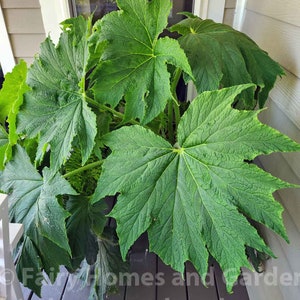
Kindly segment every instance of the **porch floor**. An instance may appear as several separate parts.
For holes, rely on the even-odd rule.
[[[249,300],[246,288],[242,278],[239,279],[233,290],[233,294],[227,294],[221,270],[218,265],[213,262],[210,266],[206,282],[208,287],[204,287],[199,278],[196,272],[190,264],[186,264],[185,280],[182,280],[180,275],[167,266],[155,255],[137,246],[132,252],[130,256],[130,278],[129,285],[121,284],[119,290],[118,294],[107,296],[106,300],[136,300],[140,299],[147,300]],[[89,295],[89,287],[81,288],[80,284],[73,275],[68,274],[65,270],[61,271],[54,285],[44,285],[42,288],[42,300],[87,300]],[[40,299],[29,290],[23,287],[24,297],[25,300],[36,300]]]

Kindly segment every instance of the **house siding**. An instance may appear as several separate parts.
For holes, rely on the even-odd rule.
[[[225,5],[223,20],[223,23],[228,25],[233,26],[233,22],[235,13],[236,3],[237,0],[226,0]]]
[[[24,59],[28,64],[32,63],[34,55],[39,51],[39,45],[45,38],[45,32],[41,12],[40,5],[38,0],[0,0],[1,5],[5,21],[13,52],[16,62],[20,61],[20,59]]]
[[[267,105],[268,109],[259,114],[261,120],[289,136],[300,143],[300,38],[300,11],[299,0],[289,0],[285,1],[275,0],[247,0],[244,23],[242,31],[249,35],[259,46],[268,52],[271,57],[279,62],[285,70],[286,75],[279,79],[271,92]],[[299,300],[300,294],[300,189],[284,189],[275,193],[275,197],[283,206],[285,210],[283,216],[290,242],[288,245],[284,240],[265,228],[260,227],[260,231],[278,259],[269,259],[266,263],[266,271],[260,275],[246,271],[244,273],[249,280],[248,290],[250,299],[261,300],[265,299],[280,300]],[[283,154],[279,153],[268,156],[263,156],[258,159],[262,167],[276,176],[293,183],[300,184],[300,153],[293,153]]]

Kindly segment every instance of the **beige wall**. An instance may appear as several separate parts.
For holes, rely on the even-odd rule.
[[[256,41],[266,51],[285,68],[286,76],[278,80],[267,104],[269,108],[261,114],[261,120],[300,142],[300,5],[299,0],[247,0],[243,31]],[[253,286],[255,281],[252,273],[252,285],[248,287],[251,300],[300,300],[300,189],[288,189],[277,192],[275,196],[285,207],[284,220],[290,240],[290,245],[270,231],[263,228],[262,232],[278,259],[272,259],[267,262],[265,274],[258,277],[260,281],[258,286]],[[292,153],[288,154],[275,154],[271,156],[260,157],[260,161],[265,169],[279,177],[294,183],[300,183],[300,154]],[[272,283],[272,276],[278,280]]]
[[[226,0],[225,5],[225,7],[223,19],[223,23],[232,26],[233,24],[234,16],[235,12],[236,2],[238,0]]]
[[[1,5],[13,52],[15,58],[17,62],[22,58],[29,63],[33,62],[33,57],[39,50],[39,45],[45,38],[45,32],[40,7],[39,0],[0,0]]]

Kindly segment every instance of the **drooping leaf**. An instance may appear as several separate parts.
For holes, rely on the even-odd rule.
[[[102,57],[103,61],[91,77],[95,83],[93,88],[96,100],[115,107],[124,96],[126,102],[125,119],[138,118],[144,123],[148,123],[163,111],[168,100],[172,98],[170,90],[170,75],[167,69],[167,64],[175,65],[191,76],[191,70],[184,52],[180,47],[177,41],[169,38],[158,38],[166,26],[172,3],[168,0],[121,0],[117,2],[121,11],[109,13],[95,25],[101,33],[100,37],[101,41],[108,41]]]
[[[36,171],[26,153],[20,146],[16,146],[14,155],[14,159],[9,162],[0,177],[0,189],[5,192],[10,194],[9,198],[10,214],[11,219],[15,222],[22,223],[24,226],[25,235],[30,239],[29,243],[34,245],[38,252],[39,257],[36,257],[35,252],[27,252],[27,250],[33,246],[24,245],[26,256],[22,259],[35,261],[36,266],[40,264],[37,259],[42,262],[42,267],[47,273],[58,274],[60,264],[69,265],[71,252],[68,241],[65,224],[65,220],[69,215],[58,202],[56,196],[64,194],[76,194],[67,181],[58,174],[53,176],[48,168],[43,168],[43,177]],[[38,287],[30,286],[30,288],[37,289]]]
[[[105,300],[105,293],[110,293],[115,288],[110,281],[112,279],[118,278],[118,275],[128,271],[129,267],[128,262],[123,262],[120,252],[117,235],[114,229],[109,227],[105,227],[102,237],[98,239],[98,244],[99,250],[97,254],[96,262],[92,265],[88,264],[85,260],[78,274],[79,279],[80,278],[84,285],[88,285],[90,288],[90,292],[89,299]],[[92,275],[92,282],[90,276],[90,275]],[[114,276],[111,279],[110,276]]]
[[[18,129],[20,133],[24,131],[29,137],[34,137],[40,132],[39,150],[38,148],[37,160],[41,159],[47,145],[50,144],[51,148],[51,169],[55,172],[65,161],[71,149],[74,137],[77,136],[82,155],[82,163],[84,164],[90,156],[94,146],[94,139],[96,135],[96,119],[95,115],[88,106],[85,100],[85,83],[86,67],[89,58],[88,49],[88,42],[87,38],[90,33],[90,21],[86,21],[82,16],[77,18],[68,20],[63,23],[64,29],[56,48],[49,37],[41,45],[41,53],[29,70],[27,81],[32,90],[25,95],[24,105],[22,108],[18,117],[19,123]]]
[[[88,197],[78,196],[69,196],[69,197],[66,203],[66,208],[71,215],[67,221],[66,225],[72,253],[72,261],[74,269],[78,268],[83,259],[86,258],[90,264],[95,263],[98,250],[97,235],[101,235],[107,220],[104,214],[106,207],[105,203],[102,201],[92,205]],[[95,256],[88,259],[91,251]]]
[[[274,85],[277,76],[285,74],[283,69],[252,41],[249,37],[227,25],[216,23],[211,20],[203,20],[190,14],[188,18],[171,27],[171,31],[176,31],[182,35],[179,41],[181,46],[185,51],[190,63],[195,79],[195,84],[199,93],[210,90],[217,90],[220,86],[227,87],[247,83],[254,83],[259,87],[256,96],[254,88],[246,90],[241,94],[238,105],[240,108],[253,109],[257,102],[262,109],[267,99],[269,92]]]
[[[42,284],[43,276],[41,272],[42,268],[42,263],[37,249],[29,237],[25,235],[24,238],[19,255],[17,259],[16,270],[18,278],[26,287],[30,287],[38,296],[41,296],[41,288]]]
[[[247,220],[248,217],[264,224],[287,239],[281,216],[282,206],[271,196],[274,191],[291,185],[271,176],[254,165],[244,162],[253,159],[258,155],[279,151],[300,151],[300,146],[285,136],[271,128],[260,123],[257,117],[258,112],[234,110],[231,105],[236,96],[250,86],[244,85],[212,92],[204,92],[193,101],[179,123],[177,141],[174,147],[166,141],[152,132],[139,126],[124,127],[107,135],[104,142],[112,149],[112,154],[105,160],[94,200],[120,192],[116,206],[110,215],[117,220],[117,231],[120,241],[121,252],[124,258],[131,244],[144,232],[148,231],[150,249],[159,255],[165,263],[169,264],[176,270],[184,272],[184,262],[191,260],[204,280],[207,269],[208,252],[218,261],[225,274],[229,291],[240,272],[240,266],[250,267],[245,252],[245,244],[271,256],[272,253]]]
[[[3,125],[7,122],[9,130],[8,139],[8,143],[6,147],[2,163],[0,163],[0,169],[3,164],[11,159],[12,153],[12,147],[16,144],[18,139],[18,135],[16,132],[16,120],[19,109],[23,102],[23,96],[25,92],[29,91],[29,87],[26,83],[27,69],[27,65],[22,59],[19,64],[15,66],[12,72],[6,74],[4,83],[2,88],[0,91],[0,121]]]

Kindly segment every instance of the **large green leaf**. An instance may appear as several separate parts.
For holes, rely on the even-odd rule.
[[[104,214],[106,207],[105,202],[99,202],[93,205],[91,203],[89,197],[77,196],[69,196],[69,197],[66,203],[66,209],[70,212],[71,216],[68,219],[66,225],[72,253],[72,261],[74,269],[77,269],[85,257],[90,264],[95,262],[98,250],[98,246],[96,237],[101,235],[107,220]],[[95,258],[88,259],[92,255],[88,252],[92,252],[95,254]]]
[[[18,135],[16,132],[16,120],[19,109],[23,102],[23,94],[29,90],[29,88],[26,83],[27,70],[27,66],[25,62],[21,61],[18,65],[14,67],[12,73],[6,73],[5,80],[3,86],[0,92],[0,122],[4,125],[6,121],[9,127],[8,142],[4,154],[3,160],[0,160],[0,170],[4,163],[10,160],[12,155],[12,147],[16,144],[18,139]]]
[[[105,227],[101,238],[98,239],[98,245],[99,249],[95,263],[91,265],[84,261],[80,270],[77,276],[82,280],[84,285],[88,285],[90,289],[90,294],[88,299],[95,299],[102,300],[106,299],[105,295],[115,291],[116,287],[109,280],[108,275],[115,277],[119,275],[129,271],[129,266],[128,262],[123,262],[120,252],[117,235],[116,234],[115,229],[109,227]],[[91,281],[90,275],[92,275],[93,280]]]
[[[239,107],[243,108],[252,109],[258,101],[260,107],[263,107],[270,91],[273,86],[278,75],[284,74],[283,69],[252,41],[249,37],[227,25],[216,23],[211,20],[202,20],[194,15],[171,27],[171,31],[178,31],[182,36],[179,40],[181,46],[185,51],[190,63],[195,79],[196,86],[199,93],[209,90],[217,90],[220,86],[225,87],[254,82],[259,88],[254,96],[254,88],[248,90],[242,93],[240,98]]]
[[[126,102],[125,119],[138,118],[144,123],[147,123],[156,117],[159,113],[163,111],[168,100],[172,98],[170,90],[170,75],[167,69],[167,64],[172,64],[182,69],[191,76],[191,70],[184,52],[180,47],[177,41],[167,37],[163,38],[159,38],[159,36],[166,26],[172,3],[168,0],[119,0],[118,4],[121,11],[113,12],[104,17],[101,21],[97,23],[96,28],[100,33],[100,41],[107,41],[107,46],[102,57],[103,61],[94,73],[93,78],[95,82],[94,89],[95,98],[102,103],[107,103],[115,107],[124,96]]]
[[[73,140],[76,137],[82,153],[82,162],[86,162],[94,147],[94,139],[96,135],[96,119],[95,115],[88,106],[85,100],[85,82],[86,68],[89,59],[88,46],[88,36],[90,33],[90,21],[86,21],[82,16],[77,18],[68,20],[63,23],[64,29],[56,48],[49,37],[41,45],[41,53],[29,70],[27,82],[32,89],[32,91],[26,94],[23,106],[18,117],[19,122],[18,130],[25,133],[30,137],[34,137],[40,132],[39,147],[37,157],[38,161],[42,156],[48,143],[51,147],[51,169],[55,172],[64,163],[71,149]]]
[[[35,260],[41,259],[43,268],[47,274],[59,272],[60,264],[69,265],[71,252],[68,241],[65,224],[65,220],[69,215],[58,202],[57,195],[68,194],[76,194],[67,181],[58,174],[53,176],[48,168],[43,168],[43,178],[33,167],[27,154],[20,146],[17,146],[14,154],[14,159],[9,162],[0,177],[0,189],[9,194],[10,216],[13,221],[24,224],[25,235],[30,238],[30,244],[35,245],[40,257],[36,257],[35,252],[28,252],[25,256],[20,258],[23,264],[29,261],[36,261],[37,266],[39,263]],[[29,245],[25,245],[23,251],[32,247]],[[29,287],[37,289],[37,287]],[[39,274],[32,274],[36,276]]]
[[[112,154],[105,160],[94,200],[119,192],[118,202],[110,215],[117,220],[117,230],[120,240],[121,252],[124,258],[131,244],[145,231],[149,233],[150,249],[158,254],[164,261],[180,272],[184,272],[184,262],[191,261],[204,279],[207,269],[207,261],[209,253],[219,262],[226,276],[228,291],[232,288],[242,266],[250,267],[245,252],[245,244],[272,256],[271,252],[247,220],[248,217],[264,224],[287,239],[281,216],[282,206],[273,199],[272,193],[277,189],[292,186],[272,176],[244,160],[251,160],[260,154],[268,154],[275,151],[300,151],[300,146],[285,136],[265,125],[261,124],[257,118],[258,112],[234,110],[231,105],[236,96],[250,86],[244,85],[212,92],[204,92],[193,101],[179,123],[177,141],[174,146],[152,132],[139,126],[124,127],[106,136],[105,142],[112,150]]]

